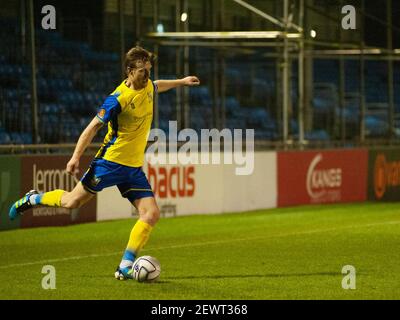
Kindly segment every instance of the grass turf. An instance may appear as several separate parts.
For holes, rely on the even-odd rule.
[[[357,204],[301,207],[266,210],[235,214],[191,216],[161,219],[141,255],[152,255],[160,259],[162,271],[159,282],[151,284],[115,280],[113,274],[126,244],[133,221],[125,220],[59,227],[28,229],[0,232],[0,299],[186,299],[190,300],[203,299],[400,299],[400,205],[393,203],[365,203]],[[56,269],[56,290],[42,290],[41,281],[44,276],[41,272],[44,265],[53,265]],[[344,276],[341,272],[344,265],[353,265],[356,269],[356,290],[344,290],[341,285]]]

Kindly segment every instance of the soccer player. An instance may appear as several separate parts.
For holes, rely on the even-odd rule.
[[[154,82],[150,80],[150,72],[154,58],[153,54],[142,48],[137,46],[128,51],[125,58],[125,65],[127,77],[104,102],[102,106],[98,109],[98,113],[82,133],[78,141],[73,154],[67,165],[66,169],[69,174],[76,175],[79,171],[79,160],[82,155],[102,125],[108,124],[108,132],[101,147],[97,153],[89,168],[80,181],[72,191],[58,190],[42,193],[32,190],[12,205],[9,211],[9,218],[14,219],[28,209],[37,205],[68,208],[79,208],[104,188],[116,185],[122,196],[128,199],[138,210],[139,218],[131,231],[129,240],[121,261],[115,273],[115,277],[120,280],[132,278],[132,265],[139,252],[146,243],[153,228],[159,218],[159,210],[150,185],[142,169],[145,149],[152,123],[154,95],[180,86],[196,86],[200,84],[198,77],[190,76],[176,80],[158,80]]]

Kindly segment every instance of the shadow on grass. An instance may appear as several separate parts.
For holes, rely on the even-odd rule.
[[[244,274],[222,275],[199,275],[177,276],[162,276],[161,279],[154,283],[163,284],[170,283],[176,280],[181,280],[204,279],[234,279],[267,278],[278,278],[301,277],[328,276],[332,276],[343,277],[342,273],[336,272],[316,272],[312,273],[292,273],[270,274]],[[92,276],[94,275],[87,276],[83,275],[82,277],[99,278],[110,278],[110,275],[102,275]]]
[[[224,275],[204,275],[171,277],[164,277],[164,279],[169,280],[192,279],[227,279],[242,278],[240,279],[247,278],[277,278],[296,277],[319,276],[342,276],[341,273],[335,272],[320,272],[318,273],[303,273],[281,274],[256,274]]]
[[[111,275],[111,276],[108,274],[102,274],[94,275],[90,274],[92,275],[80,275],[80,278],[96,279],[109,280],[112,282],[119,282],[123,283],[126,282],[130,283],[132,281],[131,279],[125,280],[120,280],[114,279],[116,278]],[[164,278],[164,276],[161,280],[157,280],[154,284],[157,284],[155,283],[161,284],[170,283],[173,282],[169,280],[186,279],[186,278],[179,277],[171,278]],[[145,283],[146,284],[153,284],[154,283]]]

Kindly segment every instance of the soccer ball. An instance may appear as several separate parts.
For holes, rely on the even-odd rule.
[[[134,279],[135,279],[139,282],[153,282],[158,280],[161,270],[160,264],[158,260],[151,256],[142,256],[137,258],[132,266],[133,272],[132,274]]]

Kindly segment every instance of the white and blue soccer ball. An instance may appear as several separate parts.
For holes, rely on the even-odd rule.
[[[154,282],[158,280],[161,272],[160,262],[155,257],[149,256],[142,256],[137,258],[134,262],[132,266],[133,273],[132,274],[133,278],[139,282]]]

